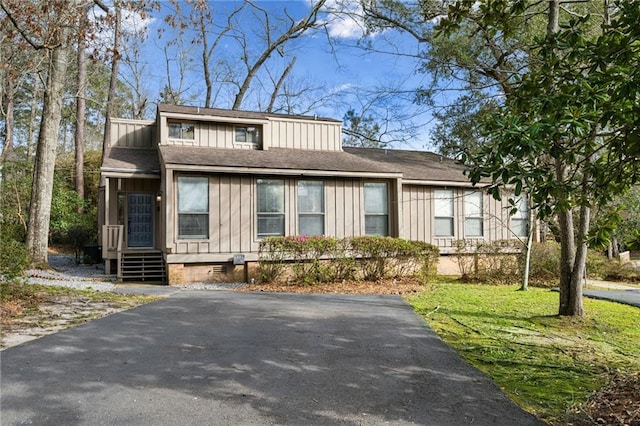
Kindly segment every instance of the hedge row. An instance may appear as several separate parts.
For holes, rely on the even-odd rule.
[[[305,284],[311,284],[356,279],[372,281],[378,281],[385,278],[396,278],[410,276],[416,276],[425,281],[435,273],[435,267],[440,253],[436,246],[423,242],[387,237],[355,237],[343,239],[319,236],[289,236],[267,238],[261,241],[259,251],[259,279],[266,282],[289,279]]]

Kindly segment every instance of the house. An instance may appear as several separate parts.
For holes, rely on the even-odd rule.
[[[505,202],[497,202],[471,185],[459,165],[434,153],[385,149],[343,148],[341,142],[341,122],[334,119],[159,104],[155,121],[112,119],[110,145],[106,148],[101,170],[100,213],[102,252],[108,274],[117,274],[119,278],[166,282],[173,284],[195,281],[245,281],[254,274],[261,238],[280,235],[325,235],[339,238],[362,235],[385,235],[429,242],[438,246],[444,256],[453,252],[453,242],[461,238],[488,241],[512,238],[527,233],[526,210],[509,217]]]

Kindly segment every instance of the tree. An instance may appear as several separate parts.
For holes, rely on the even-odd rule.
[[[343,145],[347,146],[377,148],[384,148],[387,144],[381,140],[382,131],[380,125],[376,123],[372,116],[368,116],[356,113],[354,109],[352,108],[347,111],[343,118]]]
[[[524,190],[529,192],[539,217],[543,219],[557,215],[560,230],[561,258],[559,315],[582,316],[584,312],[582,301],[581,281],[584,273],[590,225],[590,210],[592,206],[606,204],[616,193],[623,193],[640,178],[640,172],[635,165],[640,159],[640,145],[637,100],[640,96],[638,65],[640,58],[640,34],[637,30],[637,23],[640,18],[640,3],[619,0],[612,10],[612,22],[600,24],[600,34],[595,34],[589,15],[571,17],[566,23],[559,26],[560,0],[549,1],[547,35],[538,40],[531,52],[540,67],[531,67],[514,86],[504,105],[496,110],[483,124],[488,144],[463,158],[470,168],[470,178],[475,184],[488,177],[492,182],[488,189],[498,199],[506,184],[513,186],[517,195]],[[487,8],[484,18],[502,32],[513,31],[509,18]]]
[[[327,0],[318,0],[311,3],[309,9],[299,16],[290,13],[286,8],[275,10],[273,4],[264,7],[257,2],[250,0],[244,0],[233,5],[197,0],[180,1],[171,0],[172,12],[167,14],[165,21],[175,32],[177,37],[168,44],[165,55],[169,54],[168,47],[176,47],[179,52],[175,55],[171,51],[171,56],[179,56],[183,50],[183,40],[200,50],[198,69],[204,86],[203,106],[208,107],[228,102],[230,109],[247,108],[248,101],[252,103],[254,108],[265,111],[275,111],[280,108],[277,101],[286,87],[286,82],[296,62],[293,42],[323,25],[318,19],[320,10]],[[170,81],[162,92],[162,100],[180,99],[189,95]],[[183,81],[191,67],[178,69]],[[177,66],[185,64],[182,59]],[[170,77],[171,69],[166,73]]]
[[[33,49],[44,52],[47,59],[47,73],[43,103],[43,108],[36,152],[29,218],[26,240],[29,259],[32,264],[46,264],[54,171],[58,133],[60,125],[62,95],[64,90],[71,31],[77,21],[78,6],[77,2],[59,1],[48,2],[46,8],[8,0],[0,2],[0,6],[11,22],[15,29]]]

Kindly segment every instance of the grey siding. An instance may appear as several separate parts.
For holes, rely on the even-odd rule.
[[[155,121],[119,119],[113,118],[111,122],[110,146],[118,147],[137,148],[150,148],[155,146],[156,130]]]
[[[341,151],[342,147],[341,130],[340,123],[323,122],[319,121],[317,122],[301,120],[283,120],[271,119],[270,124],[269,147],[332,151]]]
[[[255,177],[247,176],[209,175],[209,224],[210,232],[208,240],[177,239],[177,211],[174,203],[167,217],[172,217],[172,222],[167,225],[167,246],[172,254],[181,255],[227,254],[242,253],[257,253],[260,241],[257,237],[255,195]],[[362,187],[364,180],[358,179],[330,179],[319,179],[324,181],[325,209],[325,234],[339,238],[364,234],[363,192]],[[285,178],[285,235],[296,235],[298,226],[297,205],[297,178]],[[173,173],[174,186],[171,191],[175,200],[175,184],[178,173]]]
[[[435,187],[416,185],[403,185],[403,197],[400,210],[403,225],[401,237],[412,240],[419,240],[429,242],[439,247],[442,253],[450,253],[454,251],[453,244],[455,240],[465,239],[464,230],[464,193],[468,188],[452,188],[454,196],[454,237],[436,237],[433,232],[434,226],[434,211],[433,192]],[[495,200],[487,194],[483,194],[483,223],[484,233],[483,237],[465,238],[469,240],[486,241],[494,241],[513,238],[508,227],[509,223],[508,204],[505,196],[502,202]]]

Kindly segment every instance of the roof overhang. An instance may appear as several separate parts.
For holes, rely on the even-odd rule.
[[[242,167],[218,166],[214,166],[174,164],[168,163],[165,168],[175,171],[211,173],[230,174],[272,175],[293,176],[332,177],[367,178],[390,179],[398,179],[402,178],[402,173],[391,173],[355,171],[316,170],[294,169],[270,168]]]

